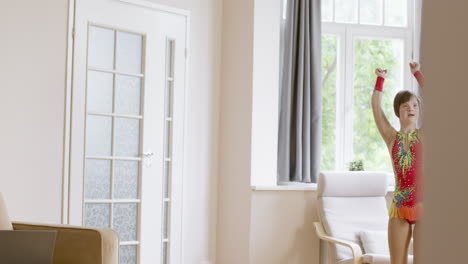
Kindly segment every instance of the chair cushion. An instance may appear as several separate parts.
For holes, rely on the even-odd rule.
[[[317,193],[318,197],[358,197],[381,196],[385,196],[387,192],[388,181],[388,177],[387,173],[377,172],[357,171],[359,172],[321,172],[318,181],[318,189]]]
[[[390,254],[389,250],[388,239],[388,233],[387,231],[365,230],[366,231],[361,231],[359,234],[364,250],[365,254],[377,254],[388,255]]]
[[[318,199],[319,216],[327,234],[333,237],[354,242],[362,246],[359,236],[359,232],[363,230],[386,231],[388,227],[388,216],[386,208],[386,201],[384,197],[323,197]],[[336,245],[336,250],[337,260],[348,259],[353,257],[350,249],[340,245]]]
[[[2,193],[0,193],[0,230],[13,230],[12,224],[7,211],[6,205],[3,198]]]
[[[389,255],[377,254],[364,254],[363,257],[363,263],[376,264],[390,264],[390,257]],[[413,264],[413,257],[412,255],[408,255],[408,264]]]
[[[390,264],[390,256],[388,255],[374,254],[363,254],[362,259],[364,264]],[[348,259],[337,262],[337,264],[354,264],[353,259]],[[413,256],[409,254],[408,259],[408,264],[413,264]]]

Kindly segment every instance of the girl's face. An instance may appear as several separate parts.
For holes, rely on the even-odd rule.
[[[399,117],[401,122],[404,123],[416,123],[419,117],[419,104],[417,98],[413,95],[410,100],[400,105],[399,112],[400,117]]]

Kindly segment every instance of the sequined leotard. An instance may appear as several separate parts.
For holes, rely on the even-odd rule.
[[[398,131],[395,140],[391,150],[391,154],[395,176],[395,191],[393,200],[389,209],[389,217],[397,217],[405,219],[411,224],[415,223],[420,218],[422,209],[421,188],[420,182],[422,169],[421,165],[422,157],[421,141],[418,135],[419,130],[416,129],[407,134]],[[407,142],[407,152],[405,149],[405,142]]]

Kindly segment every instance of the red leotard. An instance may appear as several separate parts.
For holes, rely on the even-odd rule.
[[[420,218],[422,205],[421,201],[421,186],[420,182],[421,172],[421,165],[422,155],[421,142],[418,136],[418,130],[416,129],[407,134],[400,132],[398,132],[392,147],[391,152],[392,161],[395,174],[395,188],[394,197],[391,205],[389,209],[389,216],[394,217],[405,218],[411,225]],[[407,142],[408,149],[404,149],[405,142]]]

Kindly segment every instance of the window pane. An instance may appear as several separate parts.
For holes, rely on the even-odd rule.
[[[338,22],[356,23],[357,21],[357,0],[336,0],[335,3],[335,21]]]
[[[333,0],[322,0],[321,4],[322,20],[322,21],[329,22],[333,20]]]
[[[355,59],[354,85],[353,148],[353,158],[363,160],[365,170],[379,170],[393,172],[390,156],[387,148],[377,129],[373,117],[370,101],[376,77],[374,71],[376,67],[386,68],[388,71],[382,101],[382,107],[387,117],[396,130],[399,130],[399,124],[398,120],[393,112],[393,99],[396,93],[402,89],[403,77],[403,41],[399,40],[374,40],[362,38],[357,38],[354,43]]]
[[[382,23],[382,0],[360,0],[360,23],[362,24],[366,24],[381,25]]]
[[[385,3],[385,25],[392,26],[400,26],[405,27],[407,24],[407,0],[386,0]]]
[[[322,36],[322,94],[323,98],[322,105],[322,135],[321,170],[331,170],[335,169],[335,157],[336,123],[336,91],[337,47],[337,36],[326,36]]]

